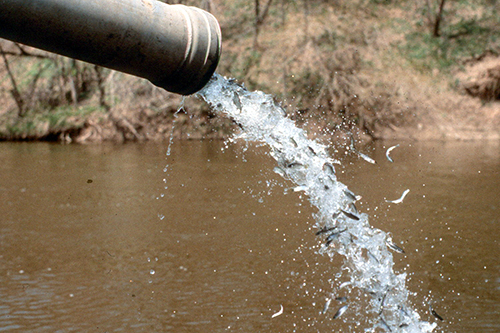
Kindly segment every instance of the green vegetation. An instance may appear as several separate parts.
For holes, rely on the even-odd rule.
[[[382,128],[411,126],[422,122],[422,111],[429,108],[427,103],[441,100],[444,96],[430,95],[428,91],[457,95],[463,91],[462,82],[453,76],[468,62],[488,54],[499,57],[500,51],[500,22],[498,0],[465,0],[455,1],[433,0],[404,1],[376,0],[333,1],[321,0],[202,0],[185,0],[172,2],[206,7],[219,19],[223,35],[223,53],[217,72],[238,79],[250,89],[258,89],[274,95],[286,108],[290,116],[315,132],[333,135],[340,129],[367,134],[376,139]],[[6,139],[57,139],[69,134],[76,137],[85,128],[103,126],[107,122],[126,139],[156,139],[165,137],[180,103],[180,97],[167,93],[143,80],[3,41],[1,45],[3,62],[0,66],[0,99],[5,107],[0,112],[0,137]],[[183,104],[190,117],[182,118],[178,135],[185,137],[219,137],[227,134],[232,126],[230,121],[214,117],[204,104],[191,97]],[[449,117],[456,107],[448,104],[439,111]],[[101,134],[100,139],[115,138]]]
[[[442,26],[440,36],[434,36],[427,24],[427,30],[424,18],[427,13],[427,9],[422,9],[422,18],[415,22],[415,29],[406,33],[406,43],[402,43],[400,47],[406,58],[414,64],[416,68],[422,70],[437,69],[446,71],[455,67],[463,60],[477,57],[489,51],[498,53],[500,49],[500,16],[495,1],[457,1],[450,4],[448,9],[444,12],[445,22]],[[488,7],[487,3],[492,3]]]

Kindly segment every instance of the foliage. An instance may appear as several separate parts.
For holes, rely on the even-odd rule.
[[[489,51],[500,53],[500,17],[496,0],[463,0],[446,2],[439,0],[396,1],[390,0],[273,0],[172,0],[164,2],[199,6],[209,10],[219,19],[223,36],[223,50],[218,73],[237,78],[251,90],[258,89],[274,94],[288,108],[290,116],[303,122],[324,120],[323,126],[332,128],[340,124],[346,124],[347,128],[374,135],[377,126],[396,124],[411,111],[401,111],[397,84],[387,78],[396,66],[408,63],[420,73],[430,73],[437,70],[449,74],[465,59],[477,56]],[[171,122],[179,99],[140,79],[126,78],[114,72],[92,65],[34,50],[10,45],[7,60],[11,67],[10,76],[0,77],[0,99],[10,101],[0,121],[0,133],[17,137],[29,137],[34,133],[57,133],[83,126],[85,118],[103,114],[122,114],[128,111],[159,115]],[[211,123],[213,115],[194,102],[189,121],[217,130],[217,123]],[[141,129],[142,124],[127,124],[131,132]],[[438,37],[435,33],[436,16],[440,16]]]
[[[432,69],[447,70],[460,64],[461,60],[478,56],[488,51],[500,52],[500,17],[495,10],[481,7],[476,3],[465,1],[451,4],[445,15],[445,24],[439,37],[434,36],[430,30],[426,29],[421,18],[416,21],[416,29],[406,34],[406,43],[400,45],[400,49],[419,70],[428,70]],[[475,14],[459,16],[464,11],[468,9]],[[427,11],[422,10],[421,14],[425,16]]]
[[[0,136],[4,138],[13,139],[38,139],[43,138],[56,140],[60,139],[60,133],[73,132],[77,129],[82,128],[87,118],[92,115],[106,114],[106,108],[98,107],[91,105],[78,107],[66,105],[52,109],[36,109],[28,110],[26,114],[21,118],[14,118],[3,115],[0,119]]]

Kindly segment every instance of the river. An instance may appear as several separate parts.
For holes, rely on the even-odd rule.
[[[275,165],[264,148],[240,144],[227,145],[218,141],[174,141],[170,155],[166,156],[167,144],[83,145],[65,145],[45,143],[0,143],[0,331],[19,332],[226,332],[355,332],[347,311],[342,318],[333,320],[332,316],[340,305],[332,301],[330,313],[320,314],[332,288],[331,281],[338,272],[343,258],[330,258],[316,254],[321,240],[314,235],[312,209],[302,193],[289,190],[290,184],[271,171]],[[412,301],[424,320],[438,323],[437,332],[500,332],[500,266],[498,236],[500,232],[500,145],[496,142],[435,142],[421,143],[399,142],[400,146],[391,152],[394,164],[385,158],[385,149],[394,143],[378,143],[362,149],[379,163],[372,165],[354,156],[346,156],[336,174],[351,190],[362,197],[358,210],[368,213],[373,226],[392,233],[393,239],[405,249],[405,254],[394,253],[396,271],[408,273]],[[406,188],[411,190],[401,205],[384,201],[398,199]],[[429,313],[429,302],[444,321]],[[283,306],[283,314],[271,318]]]

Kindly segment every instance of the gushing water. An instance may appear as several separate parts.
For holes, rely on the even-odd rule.
[[[329,156],[325,146],[307,138],[303,130],[295,126],[294,122],[287,117],[283,108],[275,103],[272,97],[259,91],[251,92],[235,82],[215,74],[208,85],[199,93],[215,110],[232,118],[243,130],[239,136],[245,140],[268,144],[272,157],[278,162],[274,170],[283,177],[296,183],[295,191],[304,191],[308,196],[311,203],[318,210],[315,216],[318,237],[323,237],[323,245],[318,252],[332,257],[338,253],[345,258],[341,275],[335,280],[344,282],[334,288],[348,292],[356,297],[349,297],[351,304],[365,300],[366,305],[350,304],[334,317],[339,317],[351,308],[364,312],[360,318],[364,318],[365,332],[373,332],[378,328],[391,332],[432,332],[436,325],[420,320],[419,314],[413,310],[408,299],[409,292],[406,287],[406,273],[398,274],[393,271],[394,260],[391,251],[404,252],[401,248],[395,244],[389,234],[370,226],[367,214],[358,212],[355,205],[359,198],[336,178],[334,165],[341,163]]]

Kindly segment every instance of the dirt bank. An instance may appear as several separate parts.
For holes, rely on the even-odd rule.
[[[218,69],[219,74],[236,78],[251,90],[260,90],[273,95],[286,109],[289,117],[295,120],[313,136],[334,139],[348,132],[364,139],[435,140],[500,140],[500,37],[498,9],[477,0],[449,5],[438,37],[431,35],[432,15],[423,15],[422,9],[431,2],[379,2],[353,1],[271,2],[265,16],[256,21],[254,3],[246,1],[181,1],[191,5],[211,4],[209,9],[219,18],[224,37],[222,57]],[[225,138],[236,128],[230,120],[214,115],[202,101],[195,97],[182,98],[164,91],[144,80],[0,40],[3,52],[0,68],[0,140],[51,140],[83,143],[109,141],[150,140],[166,140],[172,135],[184,139]]]

